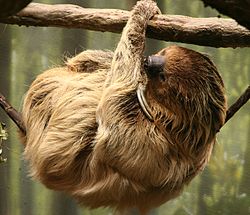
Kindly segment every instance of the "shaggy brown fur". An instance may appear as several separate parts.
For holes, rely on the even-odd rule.
[[[166,63],[163,71],[153,76],[146,76],[143,65],[143,55],[145,39],[145,31],[148,20],[158,11],[155,3],[150,0],[144,0],[137,3],[125,28],[117,48],[114,53],[101,51],[85,51],[68,61],[65,67],[56,68],[45,72],[37,77],[31,86],[25,98],[22,114],[26,130],[23,140],[25,147],[25,157],[29,160],[32,176],[39,180],[49,188],[64,191],[74,196],[82,204],[93,208],[101,206],[110,206],[120,209],[136,207],[144,214],[149,210],[179,195],[185,185],[204,168],[208,161],[215,142],[216,131],[224,122],[226,106],[223,83],[213,63],[205,56],[197,52],[176,46],[172,46],[163,50],[157,54],[165,57]],[[145,89],[145,95],[153,120],[149,120],[142,110],[137,97],[136,91],[142,85]]]

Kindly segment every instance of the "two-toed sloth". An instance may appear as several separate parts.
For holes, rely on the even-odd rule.
[[[25,157],[29,160],[32,176],[40,181],[49,188],[67,192],[76,198],[81,204],[93,208],[101,206],[110,206],[121,210],[128,208],[137,207],[143,215],[150,209],[159,205],[177,196],[188,183],[204,168],[208,161],[215,142],[215,135],[225,120],[226,105],[223,82],[216,68],[209,58],[192,50],[176,46],[171,46],[162,50],[148,59],[146,64],[143,56],[145,40],[145,30],[148,22],[158,11],[156,3],[151,0],[142,0],[137,2],[124,29],[119,43],[114,53],[107,51],[93,51],[87,50],[68,60],[65,66],[49,70],[38,76],[29,89],[24,102],[22,114],[26,131],[22,138],[25,146]]]

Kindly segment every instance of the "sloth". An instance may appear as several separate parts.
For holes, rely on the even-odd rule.
[[[42,183],[48,188],[65,192],[71,195],[82,205],[92,208],[101,207],[112,207],[120,211],[130,208],[138,208],[141,214],[146,214],[150,209],[178,196],[186,185],[198,174],[204,169],[210,157],[216,138],[216,134],[224,122],[226,111],[226,101],[223,82],[215,66],[207,56],[189,49],[177,46],[170,46],[147,58],[144,58],[145,34],[148,21],[160,12],[153,0],[142,0],[137,2],[123,31],[121,38],[115,51],[87,50],[68,60],[64,66],[51,69],[39,75],[29,88],[24,100],[22,116],[26,132],[21,134],[21,139],[25,147],[24,154],[29,163],[31,175]]]

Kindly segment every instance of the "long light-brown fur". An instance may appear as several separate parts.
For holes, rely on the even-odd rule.
[[[137,3],[123,32],[121,39],[115,52],[93,51],[85,51],[68,61],[64,67],[54,68],[38,76],[31,86],[25,98],[22,113],[27,135],[23,135],[23,141],[25,145],[25,158],[29,160],[32,176],[39,180],[49,188],[64,191],[72,195],[82,204],[93,208],[101,206],[109,206],[121,209],[136,207],[144,214],[149,210],[179,195],[185,185],[204,168],[208,161],[215,141],[216,132],[224,122],[226,106],[224,94],[224,88],[221,78],[212,62],[205,56],[191,50],[175,46],[163,50],[157,54],[165,57],[166,61],[164,72],[161,76],[147,77],[143,65],[143,55],[145,39],[145,31],[148,20],[154,16],[158,11],[155,3],[150,0],[142,0]],[[139,84],[146,87],[146,98],[154,117],[154,122],[150,121],[145,115],[138,101],[136,94]]]

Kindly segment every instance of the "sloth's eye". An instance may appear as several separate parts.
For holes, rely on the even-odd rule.
[[[166,80],[166,77],[164,73],[165,72],[160,72],[159,75],[159,79],[163,82],[167,81]]]

